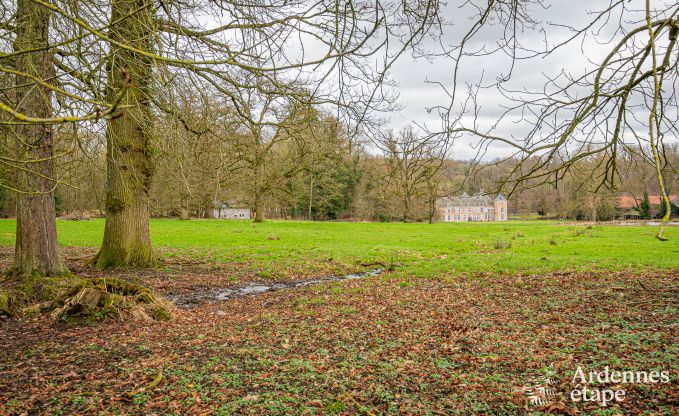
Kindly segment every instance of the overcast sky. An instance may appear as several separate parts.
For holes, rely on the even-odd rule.
[[[617,42],[622,36],[618,31],[620,26],[627,28],[643,24],[643,14],[629,9],[644,9],[645,2],[641,0],[629,0],[624,3],[628,10],[620,17],[620,5],[616,7],[603,24],[599,22],[590,28],[585,37],[581,36],[547,56],[523,60],[515,60],[501,51],[481,57],[464,56],[458,74],[456,105],[463,103],[467,94],[467,85],[477,85],[483,78],[483,84],[491,86],[500,75],[506,75],[513,68],[510,81],[503,84],[505,88],[515,91],[542,92],[547,79],[565,74],[576,78],[598,65],[611,50],[611,42]],[[416,57],[405,53],[391,69],[389,78],[396,82],[395,92],[399,94],[401,110],[388,115],[387,127],[397,131],[410,123],[423,126],[429,131],[442,131],[441,116],[435,111],[427,112],[428,107],[449,107],[451,100],[442,87],[452,90],[454,62],[450,57]],[[535,28],[519,28],[518,39],[523,47],[538,51],[550,50],[573,35],[569,27],[581,29],[592,23],[594,14],[608,8],[613,0],[545,0],[540,4],[529,5],[526,14],[536,21]],[[440,43],[449,49],[460,42],[478,18],[478,11],[472,5],[487,6],[487,0],[440,0],[444,5],[440,14],[445,24],[441,38],[425,40],[421,45],[426,51],[441,52]],[[496,124],[508,102],[495,88],[480,89],[476,98],[479,109],[476,128],[482,132],[495,124],[494,135],[522,140],[531,126],[525,122],[519,122],[520,115],[504,118],[502,123]],[[324,57],[331,43],[328,39],[303,34],[289,37],[284,56],[292,62],[313,61]],[[467,45],[466,51],[488,51],[496,49],[506,27],[491,18]],[[336,89],[340,82],[335,78],[324,79],[325,69],[335,63],[329,60],[319,67],[305,65],[300,71],[302,78],[323,78],[328,89]],[[455,159],[470,159],[476,157],[475,140],[468,138],[456,142],[449,156]],[[484,152],[484,160],[511,155],[510,146],[494,144]],[[660,10],[676,6],[676,0],[651,0],[651,8]],[[370,57],[377,72],[384,66],[384,56],[377,54]],[[212,25],[218,25],[216,16],[203,16]],[[469,116],[461,120],[466,127],[471,127],[473,119]],[[383,38],[376,36],[368,44],[382,42]],[[539,0],[523,0],[521,4],[534,3]],[[587,89],[574,91],[579,94],[591,91]],[[401,1],[394,1],[394,7],[401,7]]]
[[[439,85],[425,82],[429,80],[439,82],[451,86],[453,63],[446,59],[430,60],[422,58],[417,59],[407,56],[400,60],[391,74],[397,84],[403,110],[391,115],[389,125],[397,130],[410,123],[425,125],[434,130],[440,126],[440,119],[435,113],[428,114],[425,108],[437,105],[447,105],[449,100]],[[512,80],[508,85],[514,89],[526,89],[539,92],[544,85],[546,75],[554,76],[563,71],[573,74],[580,74],[593,66],[592,62],[600,62],[611,46],[599,44],[591,36],[584,42],[574,42],[545,59],[537,58],[517,63],[514,69]],[[591,20],[590,12],[604,9],[610,2],[605,0],[551,0],[549,8],[533,7],[531,13],[545,25],[549,23],[582,27]],[[491,81],[499,74],[508,72],[511,61],[506,55],[495,54],[482,58],[467,58],[463,62],[458,85],[478,83],[482,73],[484,80]],[[457,7],[460,2],[450,0],[444,10],[443,15],[452,25],[445,27],[444,39],[451,43],[459,42],[472,23],[470,10]],[[571,32],[565,29],[550,25],[544,35],[536,31],[525,31],[520,38],[524,45],[532,45],[538,48],[544,48],[545,40],[551,45],[564,40]],[[478,99],[482,106],[482,121],[493,122],[501,112],[502,97],[495,89],[480,92]],[[500,26],[487,26],[468,49],[492,48],[498,40]],[[451,157],[458,159],[468,159],[474,157],[476,153],[469,140],[455,143]],[[522,136],[522,128],[511,123],[507,123],[496,133],[518,137]],[[509,154],[507,148],[496,145],[488,149],[485,160]],[[609,39],[618,22],[605,27],[598,35],[599,40]],[[637,7],[643,7],[643,1],[633,0]]]

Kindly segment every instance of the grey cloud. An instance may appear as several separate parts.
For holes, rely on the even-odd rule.
[[[434,131],[440,124],[440,120],[426,112],[426,108],[438,105],[447,107],[449,100],[438,85],[424,81],[438,81],[450,89],[452,84],[453,63],[451,59],[441,58],[427,59],[410,57],[399,62],[393,69],[391,76],[397,83],[403,110],[391,119],[391,127],[398,129],[409,123],[431,126]],[[607,52],[608,46],[596,44],[591,39],[584,43],[575,42],[547,57],[515,62],[511,81],[505,85],[510,89],[519,90],[540,91],[544,88],[546,76],[554,77],[563,71],[579,76],[593,67],[592,61],[599,61]],[[554,1],[548,9],[533,8],[534,16],[541,22],[582,27],[591,19],[591,12],[605,8],[610,2],[599,0],[575,0],[571,1]],[[507,74],[512,59],[502,53],[489,56],[464,58],[458,74],[458,97],[465,97],[465,84],[477,84],[482,77],[490,83],[501,74]],[[455,4],[449,4],[442,15],[454,24],[445,28],[444,39],[450,44],[458,42],[471,25],[470,8],[457,8]],[[504,110],[501,106],[509,104],[495,89],[480,90],[477,97],[485,116],[480,120],[490,126]],[[502,29],[498,24],[484,29],[469,47],[473,50],[479,50],[483,45],[494,49]],[[524,45],[544,48],[544,35],[537,31],[526,30],[518,35]],[[570,32],[556,26],[549,26],[548,38],[551,45],[566,39]],[[519,137],[525,132],[526,126],[504,122],[500,134]],[[455,147],[454,157],[464,159],[474,154],[474,150],[469,148],[469,140],[462,140]],[[507,149],[501,146],[496,149],[489,149],[488,154],[494,157],[506,155]],[[430,50],[436,50],[435,42],[429,41],[424,48]]]

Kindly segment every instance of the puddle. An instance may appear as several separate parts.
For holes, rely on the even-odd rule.
[[[340,276],[330,276],[309,280],[293,282],[273,283],[252,283],[242,287],[226,289],[199,289],[185,294],[177,295],[169,295],[165,297],[174,302],[177,307],[182,308],[189,308],[206,302],[211,300],[224,301],[237,297],[249,295],[254,295],[271,291],[299,288],[330,282],[359,279],[380,274],[385,270],[381,268],[362,273],[358,273]]]

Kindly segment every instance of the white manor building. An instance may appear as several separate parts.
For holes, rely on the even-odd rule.
[[[482,193],[482,192],[470,196],[466,193],[458,197],[443,197],[437,201],[437,210],[440,220],[446,222],[472,222],[503,221],[507,221],[507,199],[501,194],[497,195],[494,199]]]
[[[235,207],[230,203],[226,203],[215,199],[213,207],[208,214],[210,218],[219,219],[251,219],[251,210],[248,208],[243,208]]]

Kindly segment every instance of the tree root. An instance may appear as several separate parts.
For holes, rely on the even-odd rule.
[[[171,318],[173,306],[169,302],[155,295],[151,289],[122,279],[114,278],[87,279],[73,287],[63,295],[52,302],[50,306],[52,316],[61,319],[71,316],[120,317],[128,317],[134,320],[167,320]]]
[[[149,288],[118,278],[106,278],[84,279],[69,274],[58,277],[40,277],[24,280],[8,291],[0,291],[0,316],[10,316],[17,312],[26,314],[49,313],[52,318],[57,319],[79,318],[96,319],[116,318],[148,321],[155,320],[168,320],[172,317],[173,306],[170,302],[158,296]]]
[[[9,293],[4,291],[0,291],[0,316],[11,316],[11,311],[10,304]]]
[[[70,287],[81,280],[73,275],[68,273],[64,273],[56,276],[43,276],[36,273],[28,275],[18,275],[11,271],[5,275],[5,277],[0,288],[0,316],[12,316],[17,312],[26,309],[26,305],[43,302],[44,304],[46,300],[54,299]]]

